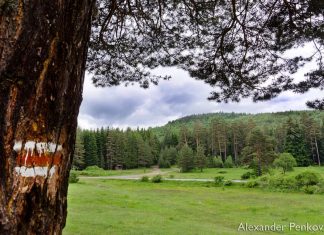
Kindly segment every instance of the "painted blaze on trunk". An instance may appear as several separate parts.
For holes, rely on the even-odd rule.
[[[31,141],[25,143],[23,149],[22,147],[23,145],[21,141],[15,143],[14,149],[17,154],[16,161],[15,173],[27,177],[43,176],[47,176],[52,177],[55,173],[56,169],[60,166],[62,157],[63,157],[62,150],[62,146],[57,144],[49,143],[38,143]]]
[[[82,89],[88,41],[91,23],[91,13],[94,1],[90,0],[65,1],[61,0],[0,0],[0,234],[60,234],[65,224],[66,214],[66,203],[68,179],[77,123],[77,117],[81,100]]]

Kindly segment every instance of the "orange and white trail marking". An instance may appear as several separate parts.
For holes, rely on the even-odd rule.
[[[62,146],[54,143],[48,142],[50,143],[43,142],[27,141],[24,145],[22,141],[16,141],[14,147],[13,146],[14,151],[18,153],[16,160],[16,164],[15,171],[18,175],[25,177],[33,177],[40,176],[47,177],[47,176],[51,177],[56,171],[56,167],[60,164],[62,156]]]

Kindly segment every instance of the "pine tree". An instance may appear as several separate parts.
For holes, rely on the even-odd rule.
[[[274,130],[274,134],[276,141],[276,152],[280,152],[281,153],[285,151],[286,140],[287,132],[287,127],[286,123],[280,123],[280,124],[276,126]]]
[[[213,155],[217,155],[221,156],[222,160],[225,161],[227,157],[227,150],[228,134],[227,125],[224,119],[220,118],[217,118],[213,119],[211,124],[212,134],[212,143]]]
[[[85,155],[85,162],[86,166],[99,166],[99,160],[97,154],[97,147],[96,142],[95,133],[91,131],[87,131],[84,135],[84,139]]]
[[[203,170],[203,168],[205,168],[207,164],[207,159],[204,153],[205,151],[203,147],[202,146],[198,146],[196,153],[195,160],[195,167],[199,169],[200,169],[201,173]]]
[[[167,155],[167,159],[170,163],[172,165],[176,164],[177,162],[178,151],[177,150],[175,147],[170,147],[169,149],[168,147]]]
[[[115,159],[114,161],[115,165],[124,166],[125,166],[126,147],[126,143],[125,134],[121,131],[118,130],[116,133],[115,138],[115,149],[116,147],[115,154]]]
[[[286,122],[285,127],[286,125],[286,137],[285,142],[284,151],[289,153],[293,155],[293,156],[296,160],[298,166],[307,166],[309,165],[311,161],[310,160],[308,151],[306,149],[306,141],[302,130],[298,123],[291,118],[289,118]]]
[[[165,147],[167,148],[162,149],[160,153],[159,162],[161,161],[170,167],[170,166],[175,164],[177,163],[177,159],[178,153],[176,148],[174,147],[169,147],[171,148]]]
[[[192,150],[189,146],[185,145],[180,149],[180,150],[178,158],[178,165],[181,170],[181,172],[187,172],[195,168],[194,160],[193,152]]]
[[[202,124],[202,123],[197,121],[194,123],[193,136],[194,134],[195,144],[195,148],[197,151],[198,147],[199,146],[205,146],[206,133],[205,129]]]
[[[318,144],[318,140],[320,137],[320,128],[318,124],[316,123],[312,117],[305,113],[302,113],[301,120],[301,125],[303,129],[304,136],[306,143],[307,151],[308,151],[313,163],[318,163],[316,164],[321,165],[319,153]]]
[[[138,166],[141,167],[148,167],[152,164],[153,160],[153,157],[151,148],[148,143],[143,140],[141,136],[139,136],[137,140],[138,156]]]
[[[105,159],[107,148],[107,134],[108,130],[106,130],[102,127],[100,130],[100,139],[99,137],[100,141],[101,149],[101,153],[100,157],[101,155],[100,163],[102,168],[105,168],[106,164],[105,166]]]
[[[82,98],[82,89],[91,28],[92,14],[95,2],[86,0],[56,1],[34,1],[0,0],[0,7],[0,136],[0,234],[61,234],[64,227],[67,213],[67,193],[69,172],[72,162],[77,126],[77,118]],[[55,151],[60,157],[57,163],[52,162],[47,165],[48,171],[46,175],[37,173],[37,167],[43,167],[43,159],[33,163],[33,167],[28,167],[34,176],[15,172],[17,155],[13,147],[16,142],[26,143],[32,141],[44,146],[48,144],[59,146]],[[52,156],[52,149],[46,148],[43,155]]]
[[[320,137],[319,146],[319,150],[321,161],[324,162],[324,116],[321,121],[321,129],[320,133],[321,133]]]
[[[159,157],[158,164],[159,168],[169,168],[171,165],[167,158],[168,158],[168,149],[166,148],[162,150]]]
[[[84,168],[85,164],[85,150],[82,138],[82,131],[78,127],[77,132],[75,146],[73,160],[72,164],[72,168],[79,170],[81,170]]]
[[[248,144],[244,149],[245,161],[255,168],[256,171],[259,177],[262,173],[263,173],[263,171],[269,167],[273,161],[276,155],[274,151],[274,141],[267,136],[266,136],[262,130],[258,128],[254,128],[249,135],[247,139],[247,144]]]
[[[157,136],[152,133],[151,134],[148,140],[149,146],[151,147],[153,159],[153,164],[159,163],[158,162],[159,158],[161,149],[161,145],[157,137]]]
[[[114,166],[115,162],[116,154],[115,135],[115,131],[113,130],[109,130],[107,134],[106,143],[106,149],[105,164],[105,169],[109,169],[112,170]]]
[[[231,137],[231,142],[233,153],[234,159],[233,159],[235,164],[238,164],[239,160],[239,156],[240,156],[243,149],[245,145],[245,141],[247,136],[247,126],[244,122],[240,121],[235,121],[230,124]]]
[[[162,146],[163,148],[166,147],[174,147],[178,146],[179,142],[178,140],[178,136],[174,133],[172,132],[170,128],[167,128],[164,134],[164,137],[162,142]]]
[[[189,129],[184,125],[183,124],[180,128],[179,137],[179,142],[178,147],[181,148],[186,145],[190,145],[191,144],[190,137],[191,134]]]
[[[104,164],[103,147],[103,141],[101,133],[99,129],[97,129],[94,133],[96,141],[97,151],[98,163],[99,167],[104,168]]]
[[[126,134],[127,141],[126,148],[126,156],[125,165],[127,169],[136,168],[138,167],[138,155],[137,134],[129,129],[127,129]]]

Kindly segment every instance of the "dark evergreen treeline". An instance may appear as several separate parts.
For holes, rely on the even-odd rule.
[[[256,166],[260,173],[265,168],[270,165],[279,153],[288,152],[294,156],[299,166],[320,165],[324,160],[324,113],[304,112],[287,112],[287,116],[283,113],[273,114],[280,118],[270,123],[271,113],[263,117],[266,121],[262,123],[257,115],[241,115],[246,118],[235,118],[235,114],[219,115],[209,119],[209,124],[194,116],[194,123],[191,118],[183,118],[180,123],[176,121],[167,125],[163,128],[134,130],[129,129],[125,131],[117,129],[102,129],[94,131],[84,130],[78,130],[74,163],[74,167],[82,169],[87,166],[96,165],[105,169],[113,169],[117,167],[128,168],[147,167],[158,164],[162,167],[178,164],[184,172],[194,168],[215,167],[235,165],[247,165]]]
[[[128,129],[125,131],[118,129],[106,129],[102,128],[95,130],[84,130],[78,129],[73,163],[73,167],[77,169],[83,169],[89,166],[98,166],[104,169],[114,169],[119,168],[126,169],[142,167],[148,167],[154,164],[157,164],[160,152],[160,144],[156,136],[152,132],[151,130],[134,130]]]

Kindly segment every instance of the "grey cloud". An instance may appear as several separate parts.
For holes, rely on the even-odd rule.
[[[97,99],[87,100],[86,98],[82,106],[81,111],[83,113],[87,113],[87,114],[97,118],[118,119],[131,115],[138,107],[141,103],[140,99],[137,97],[122,97],[122,94],[121,97],[115,97],[115,99],[111,99],[104,97]]]
[[[297,95],[291,92],[286,92],[275,99],[267,102],[253,103],[250,99],[243,100],[239,103],[229,103],[227,104],[208,101],[207,98],[213,89],[202,81],[195,80],[189,77],[188,73],[174,68],[163,69],[159,68],[156,72],[160,74],[170,74],[173,78],[169,81],[161,81],[159,85],[145,90],[136,86],[126,87],[96,88],[92,85],[91,80],[87,74],[84,89],[84,100],[81,107],[79,118],[79,125],[83,128],[94,128],[102,126],[111,126],[124,128],[128,126],[135,127],[146,127],[166,124],[169,121],[186,115],[213,112],[244,112],[248,113],[271,112],[289,110],[297,110],[306,109],[305,102],[310,99],[321,97],[321,91],[315,90],[302,95]]]
[[[276,103],[289,102],[291,99],[292,98],[286,97],[279,97],[272,102]]]
[[[189,104],[194,101],[194,96],[188,92],[180,93],[182,92],[173,93],[169,91],[163,98],[164,102],[171,105],[176,105]]]

